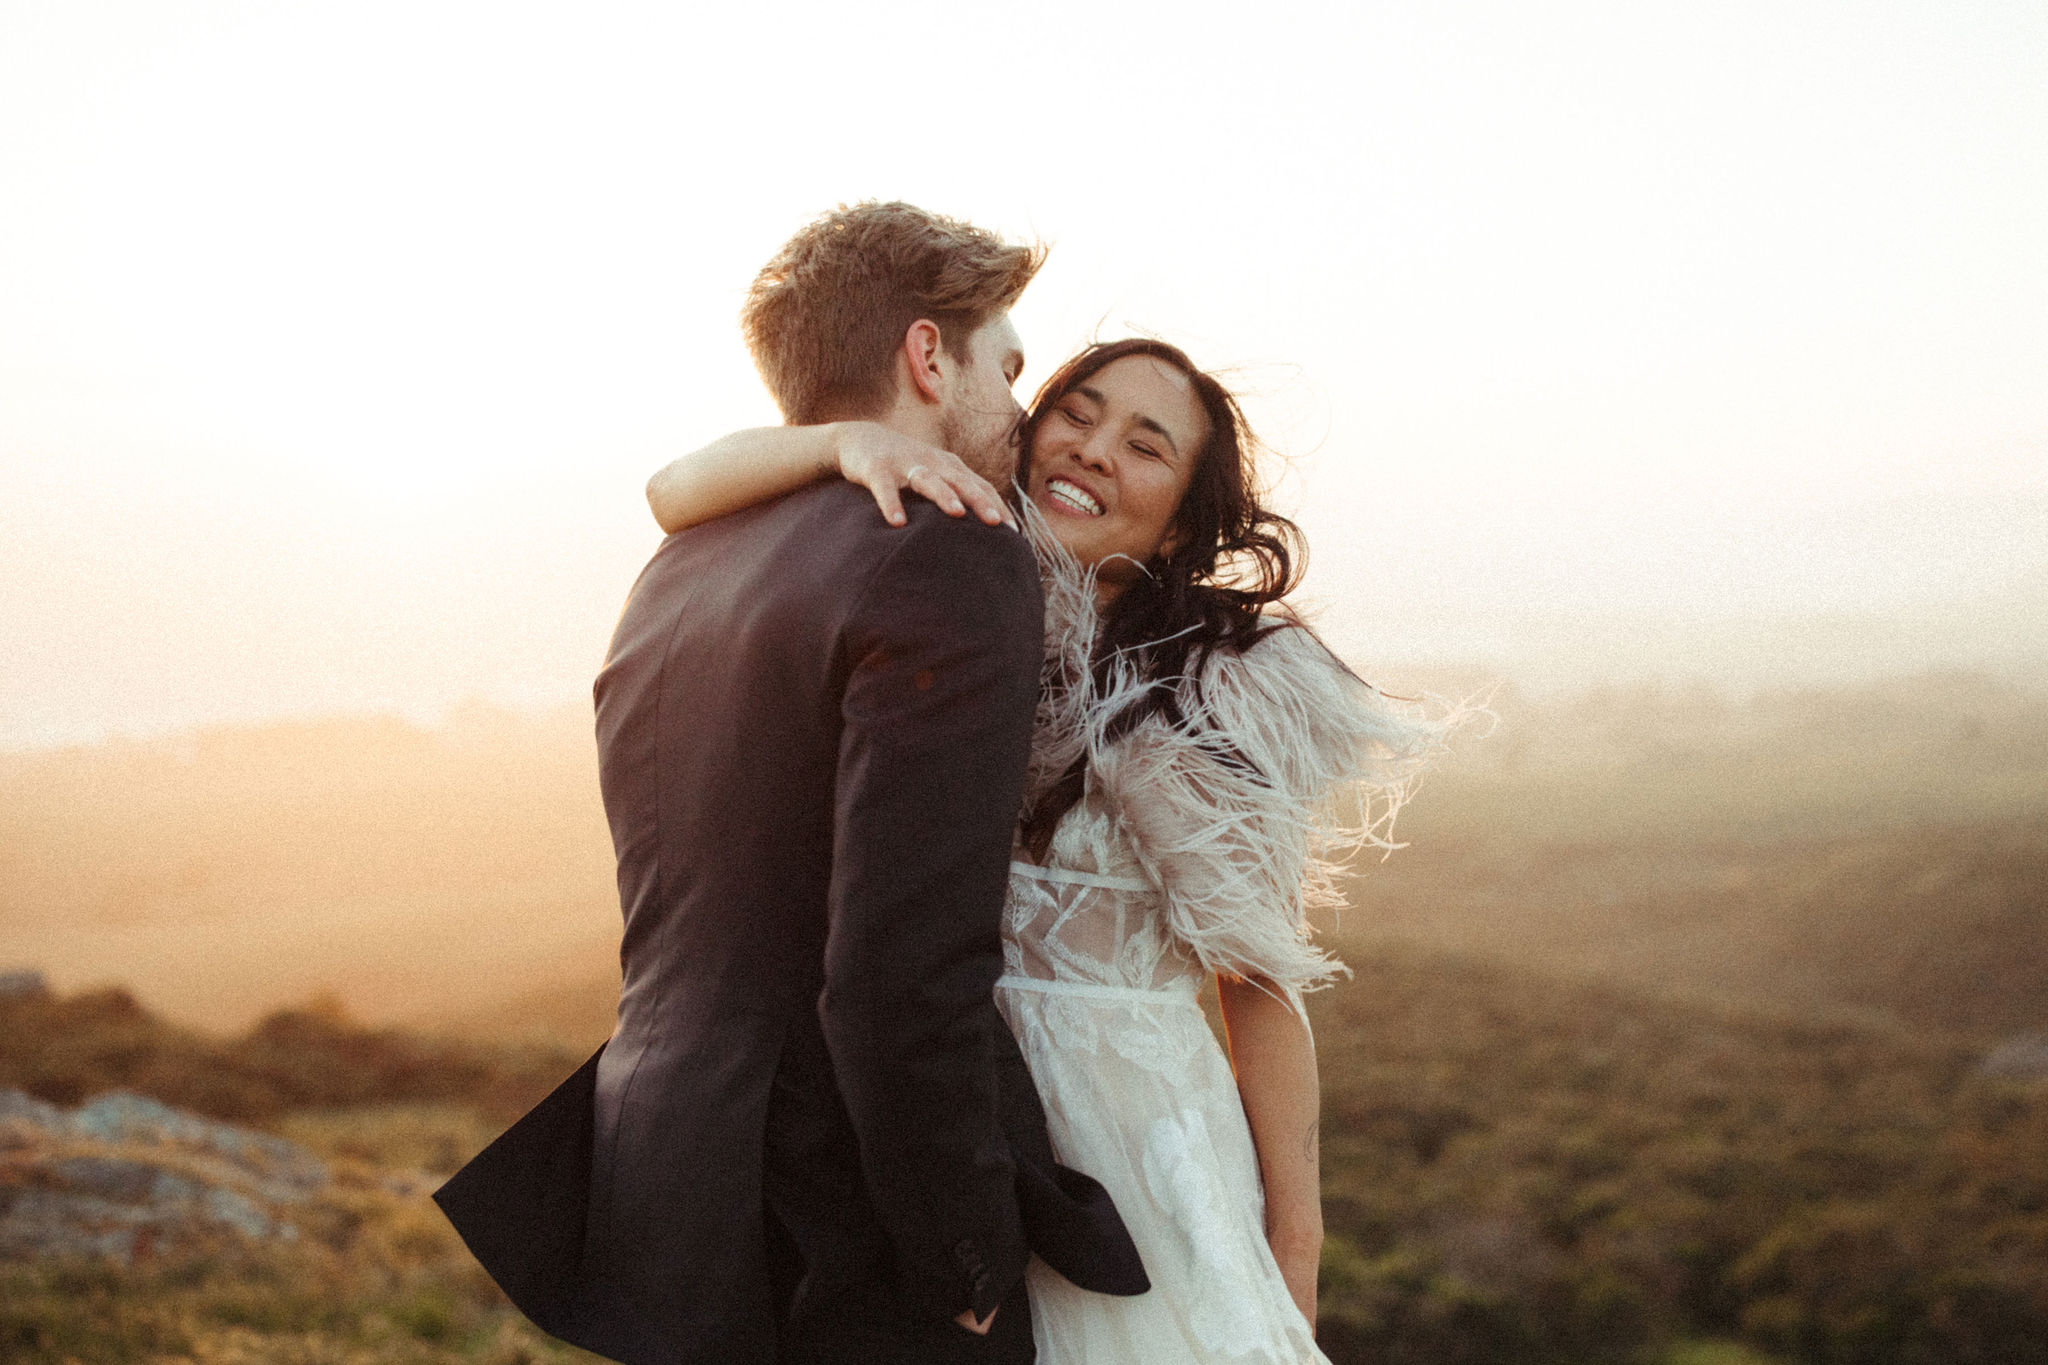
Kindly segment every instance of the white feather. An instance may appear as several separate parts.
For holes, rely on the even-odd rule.
[[[1063,549],[1027,498],[1022,519],[1040,562],[1046,597],[1045,675],[1027,787],[1027,810],[1085,752],[1089,795],[1103,798],[1147,877],[1161,891],[1169,931],[1179,946],[1211,971],[1268,981],[1294,999],[1346,970],[1310,938],[1309,914],[1343,902],[1335,880],[1347,858],[1366,847],[1391,850],[1394,818],[1450,732],[1479,711],[1394,701],[1352,676],[1305,627],[1287,620],[1248,651],[1212,650],[1196,676],[1147,681],[1128,663],[1113,664],[1103,685],[1089,667],[1099,628],[1095,575]],[[1109,721],[1155,686],[1173,690],[1183,721],[1154,716],[1112,742]]]

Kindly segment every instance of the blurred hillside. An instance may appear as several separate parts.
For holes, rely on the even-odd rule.
[[[1875,686],[1730,698],[1704,690],[1646,686],[1541,700],[1502,690],[1492,735],[1467,735],[1401,818],[1408,849],[1357,870],[1353,906],[1333,928],[1350,955],[1396,941],[1498,957],[1518,964],[1797,1008],[1853,1008],[1975,1033],[2042,1025],[2048,937],[2041,924],[2048,797],[2048,696],[1981,676],[1931,674]],[[181,1023],[214,1030],[244,1029],[264,1014],[331,991],[359,1018],[593,1042],[608,1032],[619,922],[588,719],[578,711],[530,718],[476,707],[431,730],[383,718],[280,725],[0,758],[0,965],[40,966],[62,990],[119,983]],[[1423,678],[1420,683],[1460,692],[1469,679]]]
[[[1354,958],[1389,942],[1418,942],[1541,969],[1801,1011],[1863,1011],[1896,1021],[1981,1035],[2048,1026],[2048,702],[2038,693],[1968,675],[1933,675],[1852,690],[1761,695],[1738,705],[1705,693],[1650,688],[1589,694],[1541,706],[1500,697],[1501,725],[1485,740],[1461,743],[1404,814],[1398,833],[1411,846],[1356,870],[1338,935]]]
[[[540,1099],[583,1058],[558,1049],[437,1039],[357,1025],[335,1006],[277,1011],[240,1036],[221,1038],[196,1033],[160,1018],[124,990],[110,989],[60,997],[38,989],[0,997],[0,1090],[16,1089],[49,1104],[74,1105],[110,1091],[131,1091],[208,1117],[240,1123],[273,1124],[299,1111],[426,1102],[467,1106],[485,1123],[507,1124]]]
[[[202,731],[178,737],[0,758],[0,963],[40,967],[62,988],[118,983],[185,1024],[239,1030],[267,1012],[331,991],[364,1019],[388,1021],[442,1008],[480,1008],[575,964],[584,971],[615,960],[618,915],[588,719],[578,712],[531,718],[477,707],[430,731],[390,719],[350,719]]]

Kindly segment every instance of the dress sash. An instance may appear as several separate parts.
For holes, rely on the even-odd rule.
[[[1060,884],[1077,885],[1124,891],[1149,892],[1154,890],[1152,884],[1141,879],[1113,877],[1013,860],[1009,865],[1011,872],[1036,880]]]

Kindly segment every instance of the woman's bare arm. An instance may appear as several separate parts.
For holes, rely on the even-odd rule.
[[[953,454],[874,422],[851,421],[816,425],[754,428],[732,433],[667,464],[648,481],[646,498],[662,530],[668,534],[792,492],[817,480],[840,476],[867,487],[891,524],[904,524],[900,492],[906,488],[925,496],[953,516],[965,515],[970,506],[988,524],[1013,520],[995,489]]]
[[[1218,976],[1219,994],[1234,1073],[1257,1153],[1265,1194],[1265,1232],[1292,1296],[1311,1325],[1315,1322],[1318,1267],[1323,1236],[1319,1168],[1319,1084],[1311,1031],[1278,988],[1257,981]]]
[[[668,534],[776,497],[838,473],[832,427],[821,425],[756,428],[734,432],[671,462],[651,476],[646,489],[649,505],[663,531]]]

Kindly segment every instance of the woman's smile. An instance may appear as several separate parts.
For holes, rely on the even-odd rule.
[[[1068,510],[1090,518],[1102,516],[1106,510],[1101,501],[1088,489],[1072,479],[1064,477],[1051,477],[1046,483],[1047,501],[1051,510]]]

